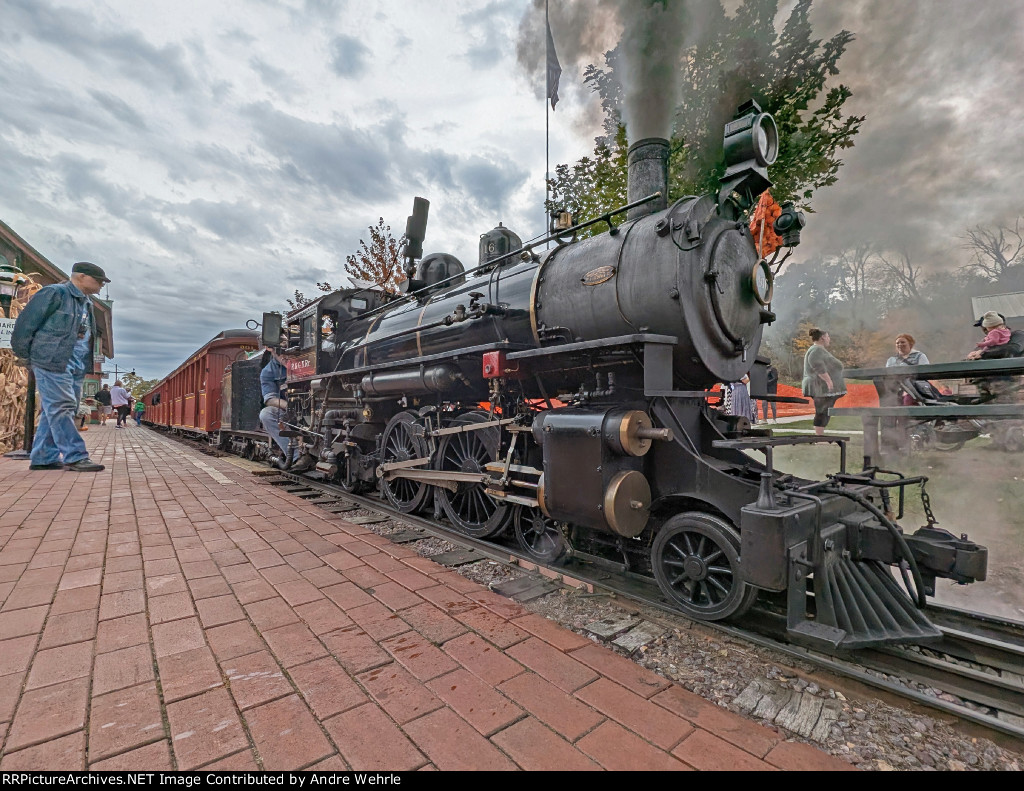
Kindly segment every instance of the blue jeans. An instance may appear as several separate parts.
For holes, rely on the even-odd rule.
[[[82,392],[84,372],[74,374],[69,372],[57,373],[32,366],[41,403],[41,414],[30,455],[31,465],[59,463],[61,459],[67,465],[89,457],[85,443],[75,425],[75,419]]]
[[[270,437],[281,449],[286,455],[288,452],[288,440],[280,436],[279,422],[285,418],[286,414],[285,410],[280,409],[276,407],[266,406],[260,411],[259,418],[265,430]]]

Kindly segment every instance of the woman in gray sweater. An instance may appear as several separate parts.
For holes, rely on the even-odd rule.
[[[829,410],[841,396],[847,393],[843,376],[843,363],[827,351],[831,339],[828,333],[815,327],[808,332],[813,342],[805,354],[802,387],[803,394],[813,399],[815,410],[814,425],[816,434],[823,435],[830,418]]]

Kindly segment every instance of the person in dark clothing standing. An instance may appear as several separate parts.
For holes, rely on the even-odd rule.
[[[34,295],[16,320],[11,339],[11,346],[16,356],[31,365],[36,381],[42,408],[30,457],[30,469],[64,469],[83,472],[103,471],[104,466],[90,461],[85,443],[75,425],[75,415],[80,402],[85,374],[93,368],[92,350],[95,327],[91,298],[109,281],[101,267],[87,262],[73,264],[71,280],[44,287]]]
[[[778,369],[773,365],[769,365],[766,371],[766,394],[770,396],[776,395],[778,391],[779,375]],[[776,402],[765,399],[761,401],[763,416],[763,420],[767,422],[769,418],[769,406],[771,411],[773,421],[777,419],[777,406]]]
[[[107,420],[112,411],[110,390],[108,385],[103,385],[102,389],[96,393],[95,398],[99,404],[102,420],[102,425],[106,426]]]

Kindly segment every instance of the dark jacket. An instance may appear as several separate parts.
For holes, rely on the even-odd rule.
[[[69,280],[61,283],[46,286],[36,293],[17,317],[11,340],[11,348],[17,356],[28,360],[32,366],[55,372],[64,372],[71,358],[79,335],[83,308],[87,309],[91,339],[86,363],[86,372],[92,372],[92,349],[96,339],[95,322],[91,299],[83,294]]]
[[[105,390],[101,389],[96,393],[95,398],[102,406],[111,406],[111,395],[109,390]]]

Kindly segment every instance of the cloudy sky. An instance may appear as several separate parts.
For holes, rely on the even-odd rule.
[[[546,142],[540,43],[520,39],[542,29],[532,0],[146,0],[0,0],[0,217],[59,267],[90,259],[107,269],[114,306],[116,361],[148,378],[162,376],[218,332],[280,307],[295,288],[310,294],[320,279],[343,285],[342,263],[381,215],[399,235],[417,194],[432,201],[425,250],[452,252],[469,265],[476,260],[477,236],[501,221],[527,239],[541,231]],[[842,79],[855,90],[849,111],[868,116],[835,186],[819,193],[800,253],[805,257],[867,239],[910,252],[915,261],[946,267],[964,258],[956,238],[971,223],[1010,221],[1024,211],[1022,154],[1024,5],[1015,0],[817,1],[812,20],[822,38],[846,27],[858,36],[840,63]],[[552,0],[552,24],[563,67],[561,101],[551,119],[551,162],[571,162],[592,151],[601,109],[580,83],[581,70],[616,42],[622,28],[607,1],[595,2],[585,30],[572,26],[571,3]]]

